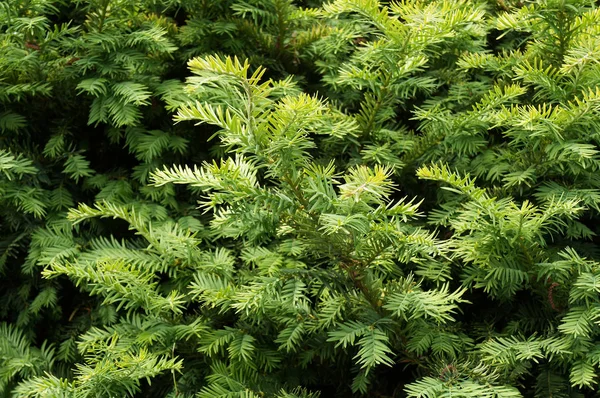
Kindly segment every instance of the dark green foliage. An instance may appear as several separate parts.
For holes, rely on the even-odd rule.
[[[0,397],[247,397],[302,398],[359,396],[429,398],[454,397],[597,397],[600,356],[600,253],[596,247],[600,207],[600,90],[600,10],[592,0],[511,1],[375,0],[294,1],[290,0],[92,0],[88,1],[8,0],[0,5]]]

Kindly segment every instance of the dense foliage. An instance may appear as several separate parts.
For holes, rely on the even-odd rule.
[[[301,398],[362,396],[426,398],[449,397],[596,397],[600,371],[600,252],[597,248],[600,218],[600,6],[589,0],[333,0],[328,2],[281,0],[4,0],[0,10],[0,397],[256,397]]]

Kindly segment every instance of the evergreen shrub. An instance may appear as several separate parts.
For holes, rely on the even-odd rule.
[[[0,10],[0,397],[93,397],[302,398],[358,396],[424,398],[596,397],[600,364],[600,153],[600,7],[592,0],[336,0],[328,1],[256,0],[4,0]]]

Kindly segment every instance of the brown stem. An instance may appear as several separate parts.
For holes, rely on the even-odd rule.
[[[555,282],[551,284],[548,290],[548,299],[550,306],[551,304],[552,309],[556,311],[560,311],[560,310],[555,304],[553,295],[553,291],[555,287],[559,286],[559,283]]]
[[[380,314],[382,313],[381,308],[381,303],[374,297],[372,292],[364,283],[360,277],[361,276],[357,270],[358,266],[362,265],[359,261],[352,259],[340,262],[340,267],[346,271],[350,277],[355,287],[362,293],[365,298],[374,309]],[[349,265],[348,262],[350,262],[354,265]]]

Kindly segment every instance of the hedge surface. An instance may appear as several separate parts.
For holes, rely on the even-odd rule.
[[[424,398],[596,397],[600,363],[600,251],[597,247],[600,218],[600,7],[590,0],[334,0],[329,2],[280,0],[5,0],[0,6],[0,397],[93,397],[302,398],[358,396]]]

